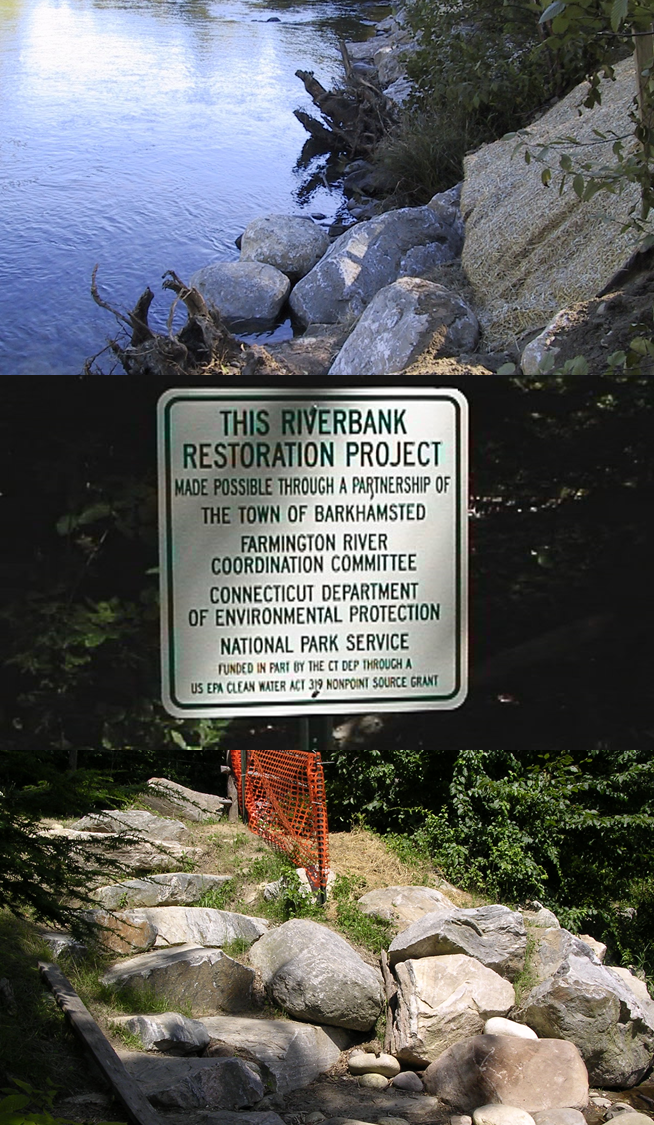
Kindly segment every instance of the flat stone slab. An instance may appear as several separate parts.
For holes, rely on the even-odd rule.
[[[457,954],[464,954],[476,959],[484,966],[511,980],[523,969],[526,954],[527,936],[521,913],[498,904],[470,909],[455,909],[426,915],[410,926],[393,940],[389,948],[389,961],[393,965],[411,958]]]
[[[246,1052],[261,1066],[265,1077],[273,1080],[275,1092],[283,1094],[288,1091],[307,1086],[338,1061],[341,1051],[349,1045],[350,1036],[341,1029],[320,1027],[291,1020],[264,1020],[233,1016],[204,1017],[201,1021],[211,1040],[209,1050],[226,1048],[233,1049],[235,1053]]]
[[[214,1059],[169,1057],[118,1050],[118,1054],[129,1075],[138,1083],[146,1097],[155,1105],[164,1108],[194,1109],[199,1108],[233,1109],[252,1106],[264,1096],[264,1086],[254,1067],[240,1059],[232,1058]]]
[[[94,889],[93,896],[100,905],[109,910],[131,909],[140,907],[189,906],[195,904],[205,891],[220,887],[230,880],[230,876],[196,874],[181,872],[172,872],[154,875],[141,879],[126,880]]]
[[[72,826],[73,830],[101,833],[124,833],[153,840],[180,842],[188,835],[188,829],[181,821],[165,818],[144,810],[129,810],[125,811],[106,810],[87,815]]]
[[[177,1012],[166,1012],[158,1014],[114,1016],[112,1022],[120,1025],[140,1038],[143,1048],[147,1051],[157,1051],[177,1056],[200,1055],[209,1044],[209,1035],[201,1021],[189,1019]]]
[[[162,907],[139,908],[129,912],[130,921],[144,920],[151,924],[156,932],[155,949],[181,944],[190,944],[218,947],[239,938],[254,942],[268,931],[270,925],[266,919],[256,918],[238,913],[210,908],[166,906]]]
[[[189,1008],[193,1017],[224,1011],[243,1011],[249,1007],[254,976],[254,972],[217,949],[193,945],[186,945],[173,949],[157,950],[121,961],[109,968],[101,979],[102,983],[119,991],[127,986],[135,990],[153,990],[165,997],[170,1010]]]
[[[164,778],[153,777],[148,780],[146,799],[154,799],[159,806],[163,806],[188,820],[199,823],[220,818],[225,810],[231,805],[231,800],[215,795],[196,791]]]
[[[421,918],[426,914],[436,912],[442,908],[446,912],[455,908],[455,904],[440,891],[428,887],[412,885],[408,886],[394,886],[373,890],[363,895],[358,901],[359,908],[362,912],[391,922],[409,924]]]

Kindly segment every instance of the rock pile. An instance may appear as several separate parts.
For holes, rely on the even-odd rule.
[[[115,952],[136,954],[116,960],[101,978],[107,988],[167,1005],[165,1013],[114,1017],[115,1027],[140,1040],[142,1051],[120,1050],[123,1063],[154,1105],[168,1111],[241,1112],[238,1121],[271,1121],[293,1093],[307,1088],[328,1071],[345,1076],[318,1088],[323,1118],[391,1125],[419,1125],[452,1116],[452,1125],[581,1125],[589,1102],[589,1083],[627,1089],[642,1080],[654,1060],[654,1007],[641,980],[605,966],[590,945],[561,928],[553,914],[537,905],[524,913],[499,905],[460,909],[443,893],[427,887],[391,887],[362,896],[360,909],[392,921],[398,930],[378,968],[326,925],[297,918],[274,928],[263,918],[195,905],[202,891],[226,878],[173,872],[97,888],[100,940]],[[89,836],[113,835],[117,827],[147,831],[153,840],[183,839],[185,825],[134,812],[97,814],[74,829]],[[382,1011],[387,1013],[385,1051],[351,1047],[371,1035]],[[290,1018],[261,1018],[262,993]],[[528,976],[532,985],[517,1004],[513,981]],[[291,1112],[286,1125],[302,1125]]]

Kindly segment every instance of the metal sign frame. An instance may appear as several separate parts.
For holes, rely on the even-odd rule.
[[[467,688],[467,570],[468,454],[467,403],[461,392],[450,388],[402,389],[217,390],[203,388],[166,391],[158,409],[162,669],[164,707],[176,717],[224,717],[452,709],[463,702]],[[296,554],[284,554],[284,544],[298,545]],[[328,490],[309,494],[307,485]]]

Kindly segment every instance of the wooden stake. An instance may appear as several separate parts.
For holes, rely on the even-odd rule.
[[[56,965],[40,961],[38,965],[42,977],[53,993],[57,1003],[69,1021],[74,1031],[88,1050],[131,1120],[137,1125],[161,1125],[161,1120],[137,1084],[126,1071],[119,1057],[67,979]]]

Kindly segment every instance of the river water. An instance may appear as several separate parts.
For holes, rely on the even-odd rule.
[[[171,268],[185,281],[195,269],[214,261],[238,258],[234,241],[251,218],[270,212],[335,215],[343,202],[339,189],[321,175],[321,157],[304,166],[299,159],[307,135],[291,112],[297,107],[313,108],[294,70],[313,70],[326,87],[342,74],[337,37],[366,38],[371,24],[390,9],[360,0],[296,0],[0,0],[0,375],[68,375],[80,373],[86,358],[100,351],[117,327],[112,315],[94,305],[89,289],[95,263],[101,297],[122,310],[131,307],[148,284],[157,294],[150,321],[163,327],[170,301],[160,290],[161,275]],[[306,183],[313,173],[319,186],[311,193]]]

